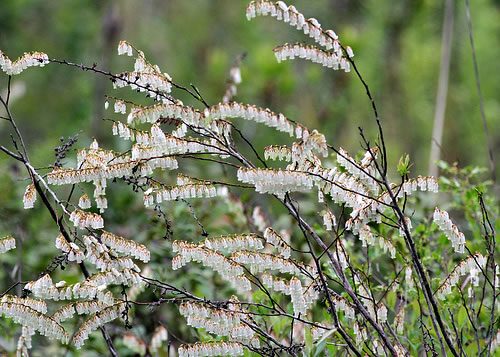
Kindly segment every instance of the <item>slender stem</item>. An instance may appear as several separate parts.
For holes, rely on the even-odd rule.
[[[479,72],[474,42],[473,38],[471,17],[469,4],[468,0],[464,0],[465,4],[467,21],[468,26],[469,38],[471,46],[474,68],[475,78],[479,101],[481,116],[485,135],[485,139],[487,144],[489,155],[489,164],[492,178],[493,182],[496,182],[495,161],[494,162],[493,149],[489,137],[487,124],[486,117],[484,109],[483,99],[480,82]]]

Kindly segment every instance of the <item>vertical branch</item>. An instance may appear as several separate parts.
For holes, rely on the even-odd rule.
[[[491,353],[492,342],[495,335],[494,330],[495,312],[497,295],[496,286],[496,279],[499,279],[496,275],[496,269],[497,265],[495,260],[496,246],[496,232],[489,218],[488,212],[486,208],[482,194],[478,191],[478,198],[480,205],[482,216],[482,222],[489,254],[488,260],[491,264],[493,274],[492,293],[492,301],[490,317],[490,321],[487,334],[487,357],[489,357]],[[484,274],[487,280],[487,268]]]
[[[429,161],[429,176],[438,176],[438,168],[436,163],[440,158],[440,152],[443,134],[443,130],[445,117],[447,96],[449,79],[449,74],[451,55],[451,50],[453,33],[454,15],[454,0],[445,0],[442,40],[441,55],[440,70],[434,117],[434,122],[431,140],[431,149]]]

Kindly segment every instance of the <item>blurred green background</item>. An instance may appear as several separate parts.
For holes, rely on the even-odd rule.
[[[51,57],[91,65],[96,62],[99,67],[117,72],[130,69],[132,60],[115,56],[118,40],[126,39],[144,51],[152,63],[156,63],[180,84],[195,83],[211,105],[220,101],[227,72],[235,57],[243,52],[249,53],[242,65],[243,82],[240,87],[237,100],[267,107],[325,133],[331,143],[356,152],[359,146],[358,125],[374,134],[371,108],[360,83],[354,75],[337,72],[300,60],[276,64],[272,49],[282,43],[308,40],[305,35],[272,18],[258,18],[248,22],[245,18],[246,1],[150,1],[56,1],[2,0],[0,4],[0,49],[13,59],[28,50],[42,50]],[[344,43],[354,48],[356,62],[374,95],[386,134],[392,162],[407,151],[415,162],[414,171],[423,174],[427,171],[439,70],[444,1],[416,0],[391,1],[297,0],[293,4],[308,17],[316,17],[325,28],[334,28]],[[110,83],[102,77],[53,64],[42,70],[30,70],[13,79],[21,94],[12,105],[12,109],[33,149],[33,153],[43,163],[61,135],[72,135],[82,129],[85,135],[109,139],[109,125],[101,123],[104,94],[112,94]],[[487,167],[487,152],[481,120],[463,2],[457,1],[455,8],[451,64],[442,159]],[[471,3],[472,20],[488,125],[494,150],[500,147],[500,113],[498,69],[500,26],[500,1],[476,0]],[[255,140],[267,143],[273,138],[247,133]],[[1,139],[5,141],[5,122],[0,125]],[[1,77],[0,89],[4,91],[6,78]]]
[[[235,100],[270,108],[325,134],[331,144],[344,147],[353,154],[360,149],[359,126],[374,140],[376,133],[371,107],[360,82],[353,73],[337,72],[300,60],[277,63],[271,49],[283,43],[309,40],[286,24],[270,18],[258,18],[248,22],[245,17],[246,1],[226,0],[148,0],[94,1],[74,0],[62,1],[0,0],[0,49],[13,60],[28,50],[44,51],[49,57],[92,65],[118,73],[133,68],[133,59],[116,56],[118,40],[127,40],[143,51],[151,62],[157,64],[179,84],[195,84],[210,105],[219,102],[224,92],[227,73],[235,58],[243,52],[248,53],[241,67],[243,81],[239,87]],[[385,132],[391,168],[403,153],[409,153],[414,163],[410,175],[427,174],[440,62],[444,1],[426,0],[318,0],[312,1],[298,0],[293,3],[307,17],[316,17],[325,29],[335,29],[343,43],[354,48],[356,63],[374,95]],[[102,76],[51,63],[45,69],[30,69],[13,78],[11,110],[25,137],[34,166],[39,167],[54,164],[54,147],[60,145],[60,138],[81,134],[77,147],[88,145],[95,136],[104,147],[123,149],[126,145],[111,137],[111,125],[102,118],[119,116],[104,111],[104,95],[119,95],[145,104],[152,103],[129,91],[114,92],[108,80]],[[488,166],[488,157],[475,82],[464,4],[459,0],[455,5],[451,63],[442,156],[448,162],[458,161],[460,165]],[[25,241],[25,250],[1,257],[0,292],[19,277],[25,280],[35,278],[54,254],[53,242],[56,232],[43,209],[23,211],[22,204],[26,173],[11,159],[0,153],[0,236],[13,234]],[[494,151],[498,156],[500,144],[500,82],[498,78],[500,51],[500,0],[476,0],[471,3],[472,20],[487,122]],[[129,194],[121,194],[120,184],[109,199],[114,207],[107,211],[105,219],[113,224],[109,229],[140,241],[160,239],[165,232],[151,230],[149,224],[157,219],[154,213],[145,213],[140,201]],[[290,143],[284,136],[247,122],[240,122],[247,136],[262,152],[264,145]],[[199,229],[189,216],[187,208],[181,205],[174,214],[177,234],[188,234]],[[217,283],[204,285],[205,281],[184,281],[178,277],[180,284],[197,285],[201,295],[210,295],[209,288],[216,290]],[[10,129],[5,121],[0,121],[0,143],[11,148]],[[180,91],[172,94],[190,105],[201,106]],[[233,224],[230,216],[223,216],[226,207],[218,207],[214,214]],[[159,243],[155,247],[158,258],[167,256],[167,249]],[[212,221],[209,233],[225,233],[218,228],[221,221]],[[0,73],[0,93],[6,90],[7,77]],[[154,262],[158,268],[169,259],[161,258]],[[131,220],[120,209],[133,213]],[[24,263],[22,272],[18,263],[21,257]],[[206,207],[212,208],[209,202],[199,202]],[[16,343],[7,339],[2,344]],[[71,163],[74,156],[63,162]]]

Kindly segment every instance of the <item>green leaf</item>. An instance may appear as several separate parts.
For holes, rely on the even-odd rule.
[[[409,171],[410,163],[410,158],[408,154],[402,155],[397,166],[398,173],[403,177],[407,175]]]
[[[327,340],[332,334],[336,332],[336,330],[334,329],[332,329],[321,338],[318,342],[315,349],[314,357],[319,356],[323,351],[325,347]]]
[[[461,306],[456,317],[458,326],[460,329],[463,325],[467,317],[467,313],[465,307],[463,306]]]

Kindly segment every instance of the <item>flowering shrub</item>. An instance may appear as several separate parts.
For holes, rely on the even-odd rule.
[[[374,146],[361,130],[362,152],[359,158],[328,143],[327,136],[277,112],[232,100],[242,79],[238,66],[231,68],[229,85],[221,103],[209,105],[198,90],[185,88],[148,61],[145,54],[124,40],[118,44],[118,55],[136,56],[133,71],[116,74],[52,58],[42,53],[28,53],[14,62],[0,52],[0,68],[10,77],[29,67],[56,63],[76,67],[109,77],[115,89],[126,87],[144,93],[150,103],[145,106],[108,94],[104,106],[109,110],[110,103],[120,118],[112,121],[111,133],[129,143],[123,152],[102,148],[97,141],[78,150],[74,167],[53,166],[46,174],[32,166],[24,140],[9,109],[9,96],[0,98],[14,132],[13,148],[2,145],[0,150],[24,165],[31,179],[23,199],[25,210],[36,206],[38,197],[60,232],[54,239],[55,262],[38,276],[24,283],[22,296],[14,296],[9,289],[1,295],[0,313],[23,327],[17,346],[18,355],[27,356],[36,332],[75,349],[87,348],[94,330],[100,329],[110,355],[119,355],[117,344],[140,355],[169,353],[181,356],[296,355],[336,354],[405,356],[425,353],[436,355],[492,355],[499,345],[498,316],[499,267],[495,259],[494,205],[479,194],[456,202],[478,202],[467,210],[477,224],[467,236],[441,207],[431,211],[417,201],[422,196],[435,195],[440,185],[435,177],[409,177],[409,161],[402,159],[396,168],[399,176],[394,184],[388,180],[396,173],[390,170],[382,127],[373,98],[353,59],[354,51],[343,43],[333,30],[324,30],[315,18],[308,19],[294,7],[281,2],[251,1],[247,8],[247,19],[266,15],[289,24],[309,36],[316,45],[300,43],[281,45],[274,50],[278,61],[300,58],[359,76],[373,107],[379,134]],[[108,185],[121,180],[141,194],[145,208],[158,212],[160,225],[167,229],[166,241],[140,243],[132,237],[120,237],[108,220]],[[256,148],[237,126],[239,119],[249,120],[290,135],[292,143]],[[166,270],[181,275],[215,273],[224,288],[210,299],[169,279]],[[185,333],[189,342],[170,334],[169,324],[150,326],[141,318],[164,305],[176,310],[193,330]],[[186,203],[202,234],[171,234],[171,223],[163,210]],[[199,199],[212,200],[214,205],[223,205],[231,220],[218,228],[225,234],[209,234],[205,228],[211,212],[199,215],[192,203]],[[220,171],[220,177],[194,177],[182,162],[208,162]],[[69,282],[51,280],[58,267],[77,266],[82,279]],[[177,90],[191,94],[201,109],[186,105],[173,96]],[[0,254],[15,248],[15,239],[11,236],[0,240]],[[142,325],[143,333],[121,331],[120,326]],[[446,189],[457,195],[470,184],[467,180],[455,187]],[[58,186],[71,187],[69,198],[63,201]],[[150,245],[168,247],[169,253],[153,250]],[[285,211],[291,219],[279,220]],[[199,263],[201,270],[191,268]]]

